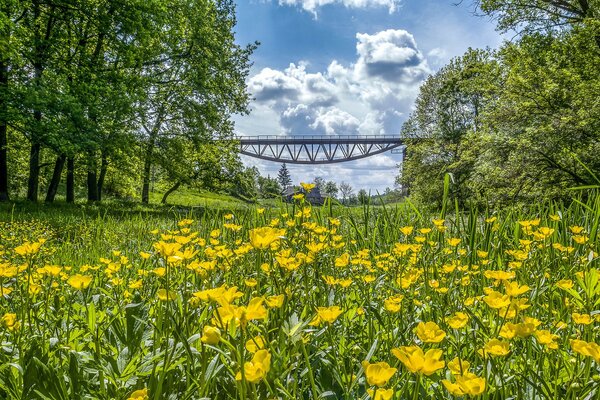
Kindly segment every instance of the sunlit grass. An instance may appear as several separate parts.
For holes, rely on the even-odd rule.
[[[411,204],[359,208],[325,207],[313,208],[302,202],[273,208],[249,207],[232,211],[157,209],[117,210],[106,208],[4,209],[0,226],[0,308],[2,347],[0,354],[0,397],[13,399],[127,399],[276,398],[405,399],[475,397],[486,399],[573,399],[594,398],[600,394],[600,349],[598,342],[600,287],[597,253],[600,197],[594,195],[568,206],[544,204],[485,213],[448,207],[433,215]]]

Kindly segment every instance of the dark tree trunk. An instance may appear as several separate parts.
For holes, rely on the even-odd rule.
[[[149,197],[150,179],[152,162],[154,146],[155,146],[156,135],[153,130],[150,136],[147,146],[146,151],[144,163],[143,177],[142,198],[142,203],[147,204],[149,203]]]
[[[7,110],[7,104],[4,97],[6,95],[8,84],[8,64],[2,60],[0,62],[0,139],[0,201],[5,201],[9,200],[8,183],[8,173],[7,150],[7,118],[6,114]]]
[[[7,151],[7,125],[0,121],[0,201],[5,201],[9,200],[8,181]]]
[[[108,157],[105,151],[102,151],[101,162],[100,173],[98,178],[97,187],[97,192],[98,200],[101,201],[102,199],[102,191],[105,178],[107,172],[108,162]]]
[[[69,157],[67,160],[67,165],[66,188],[66,199],[67,203],[74,203],[75,199],[74,186],[74,157]]]
[[[88,155],[88,160],[87,183],[88,201],[91,202],[98,201],[97,170],[95,155],[92,151]]]
[[[180,181],[178,181],[175,185],[165,192],[161,200],[161,204],[166,204],[166,203],[168,196],[179,188],[182,182]]]
[[[45,201],[49,203],[53,202],[57,193],[62,173],[66,159],[66,155],[63,154],[58,156],[56,160],[51,180],[48,189]]]
[[[37,202],[38,198],[39,184],[39,177],[40,167],[39,163],[41,147],[39,143],[34,142],[31,146],[30,151],[29,170],[28,187],[27,196],[27,200],[34,202]],[[36,112],[41,117],[41,113]],[[36,120],[38,119],[36,114]]]
[[[7,133],[8,118],[7,113],[8,107],[6,97],[8,90],[8,67],[10,59],[4,53],[0,57],[0,201],[9,201],[8,180]],[[10,43],[10,31],[9,24],[4,24],[0,34],[6,39],[6,43]],[[1,10],[9,20],[10,18],[10,3],[5,3]]]

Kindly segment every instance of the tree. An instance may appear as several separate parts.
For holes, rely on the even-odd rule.
[[[499,68],[490,51],[469,49],[462,57],[455,58],[434,75],[430,76],[422,86],[416,101],[415,109],[403,126],[401,134],[407,143],[406,157],[403,161],[397,182],[404,187],[410,187],[412,195],[422,202],[440,204],[443,193],[443,179],[445,174],[452,174],[452,195],[463,202],[472,195],[472,189],[469,184],[480,146],[477,139],[483,123],[483,110],[492,103],[499,78]]]
[[[180,0],[169,4],[169,15],[165,29],[160,30],[161,48],[158,60],[149,64],[144,75],[149,77],[147,84],[147,97],[149,101],[139,109],[139,119],[142,130],[142,143],[144,154],[144,164],[142,172],[142,202],[148,202],[149,196],[150,171],[156,156],[155,152],[165,148],[171,140],[186,139],[192,148],[215,141],[231,138],[233,133],[233,124],[230,119],[231,114],[248,112],[247,106],[249,99],[245,84],[250,65],[249,56],[257,45],[250,45],[244,48],[236,44],[233,32],[235,21],[235,6],[232,0],[213,1],[201,0],[188,1]],[[169,168],[169,164],[164,164],[162,168]]]
[[[336,198],[337,195],[339,190],[335,182],[333,181],[328,181],[325,185],[324,189],[324,193],[328,196],[332,198]]]
[[[494,18],[498,21],[498,28],[503,32],[514,29],[518,29],[524,34],[537,33],[541,31],[554,32],[562,30],[567,26],[575,26],[592,22],[597,24],[600,19],[600,3],[593,0],[531,0],[527,1],[517,0],[479,0],[475,3],[485,14]],[[594,36],[597,46],[600,47],[600,34],[597,30]]]
[[[259,176],[258,179],[258,184],[260,193],[263,198],[276,198],[281,195],[282,189],[277,180],[269,176],[265,177]]]
[[[288,169],[287,168],[286,163],[283,163],[280,168],[278,172],[277,181],[283,190],[287,189],[291,184],[292,182],[291,176]]]
[[[516,43],[506,44],[499,54],[505,73],[502,89],[493,109],[489,110],[486,117],[486,130],[481,142],[486,146],[485,159],[478,163],[478,176],[481,180],[481,187],[492,185],[505,201],[523,200],[527,201],[568,196],[568,187],[597,184],[595,177],[600,173],[600,161],[596,155],[600,152],[600,105],[597,100],[600,96],[600,76],[598,69],[600,54],[587,27],[577,27],[571,31],[552,35],[533,34],[524,37]]]
[[[342,196],[342,203],[347,204],[347,200],[349,199],[353,192],[353,188],[350,184],[345,182],[341,182],[339,186],[339,190]]]
[[[325,182],[324,178],[319,176],[318,176],[314,178],[313,183],[315,184],[315,188],[320,189],[318,190],[322,192],[324,190]]]
[[[368,203],[369,201],[369,196],[366,190],[364,189],[360,189],[357,195],[357,199],[359,203],[359,204],[363,205]]]

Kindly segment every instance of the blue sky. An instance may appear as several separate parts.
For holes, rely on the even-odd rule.
[[[236,39],[242,44],[259,41],[260,45],[252,57],[253,65],[247,85],[253,97],[250,115],[235,117],[237,134],[244,135],[330,135],[340,134],[397,135],[402,124],[411,112],[419,87],[425,79],[454,57],[462,55],[468,48],[498,47],[503,39],[495,30],[494,21],[473,15],[474,8],[468,0],[458,5],[456,0],[237,0],[237,16]],[[294,182],[312,181],[316,175],[337,182],[346,181],[355,188],[381,192],[387,187],[393,187],[401,156],[388,153],[356,161],[331,165],[305,166],[288,165]],[[280,164],[243,157],[245,164],[257,166],[263,175],[275,176]]]

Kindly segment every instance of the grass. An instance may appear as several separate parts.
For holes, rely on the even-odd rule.
[[[441,212],[430,213],[413,204],[365,206],[353,208],[275,203],[263,210],[257,206],[229,207],[230,199],[205,194],[223,207],[144,206],[123,203],[34,206],[26,203],[0,204],[0,327],[0,398],[17,399],[201,399],[208,398],[231,399],[368,399],[463,398],[592,399],[600,394],[600,347],[597,343],[600,294],[597,233],[600,222],[600,197],[595,192],[568,205],[548,203],[484,212],[457,209],[450,200]],[[471,363],[462,372],[457,359]]]

